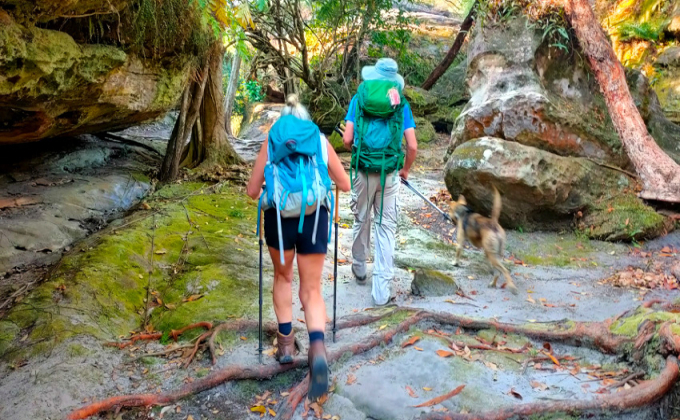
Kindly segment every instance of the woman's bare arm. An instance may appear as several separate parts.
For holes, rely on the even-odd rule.
[[[260,195],[262,186],[265,182],[264,173],[264,169],[266,164],[267,158],[268,139],[263,142],[263,143],[252,170],[251,176],[247,186],[247,195],[254,199],[258,199]]]
[[[329,176],[336,184],[341,191],[346,192],[350,191],[351,187],[350,179],[343,166],[338,156],[333,148],[327,140],[328,158],[328,162]]]

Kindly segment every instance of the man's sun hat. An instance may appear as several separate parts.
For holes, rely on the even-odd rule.
[[[396,61],[390,58],[381,58],[376,62],[375,66],[365,66],[362,70],[361,74],[363,80],[386,80],[393,81],[399,84],[402,90],[405,85],[404,78],[398,74],[398,65]]]

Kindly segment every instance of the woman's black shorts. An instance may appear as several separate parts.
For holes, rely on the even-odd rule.
[[[284,250],[290,250],[295,249],[298,254],[326,254],[328,245],[329,224],[329,214],[327,208],[322,206],[320,211],[316,239],[316,243],[312,244],[312,237],[316,216],[316,212],[304,217],[303,228],[302,233],[298,233],[299,217],[285,218],[281,217],[281,224]],[[269,209],[264,212],[264,233],[267,246],[279,250],[279,244],[276,209]]]

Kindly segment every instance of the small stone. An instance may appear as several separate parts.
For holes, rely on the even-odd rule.
[[[411,287],[412,294],[418,296],[447,296],[454,295],[460,288],[452,277],[439,271],[430,269],[417,269]]]

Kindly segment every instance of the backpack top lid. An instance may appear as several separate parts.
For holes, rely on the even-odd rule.
[[[404,100],[401,87],[397,82],[386,80],[368,80],[361,83],[358,89],[358,105],[363,111],[367,115],[380,118],[389,118],[398,110],[403,109],[404,104]]]
[[[290,155],[295,154],[309,156],[314,156],[319,152],[320,136],[320,131],[317,125],[308,120],[303,120],[291,115],[287,115],[279,118],[271,128],[269,134],[269,138],[270,154],[269,158],[272,163],[277,164]]]

